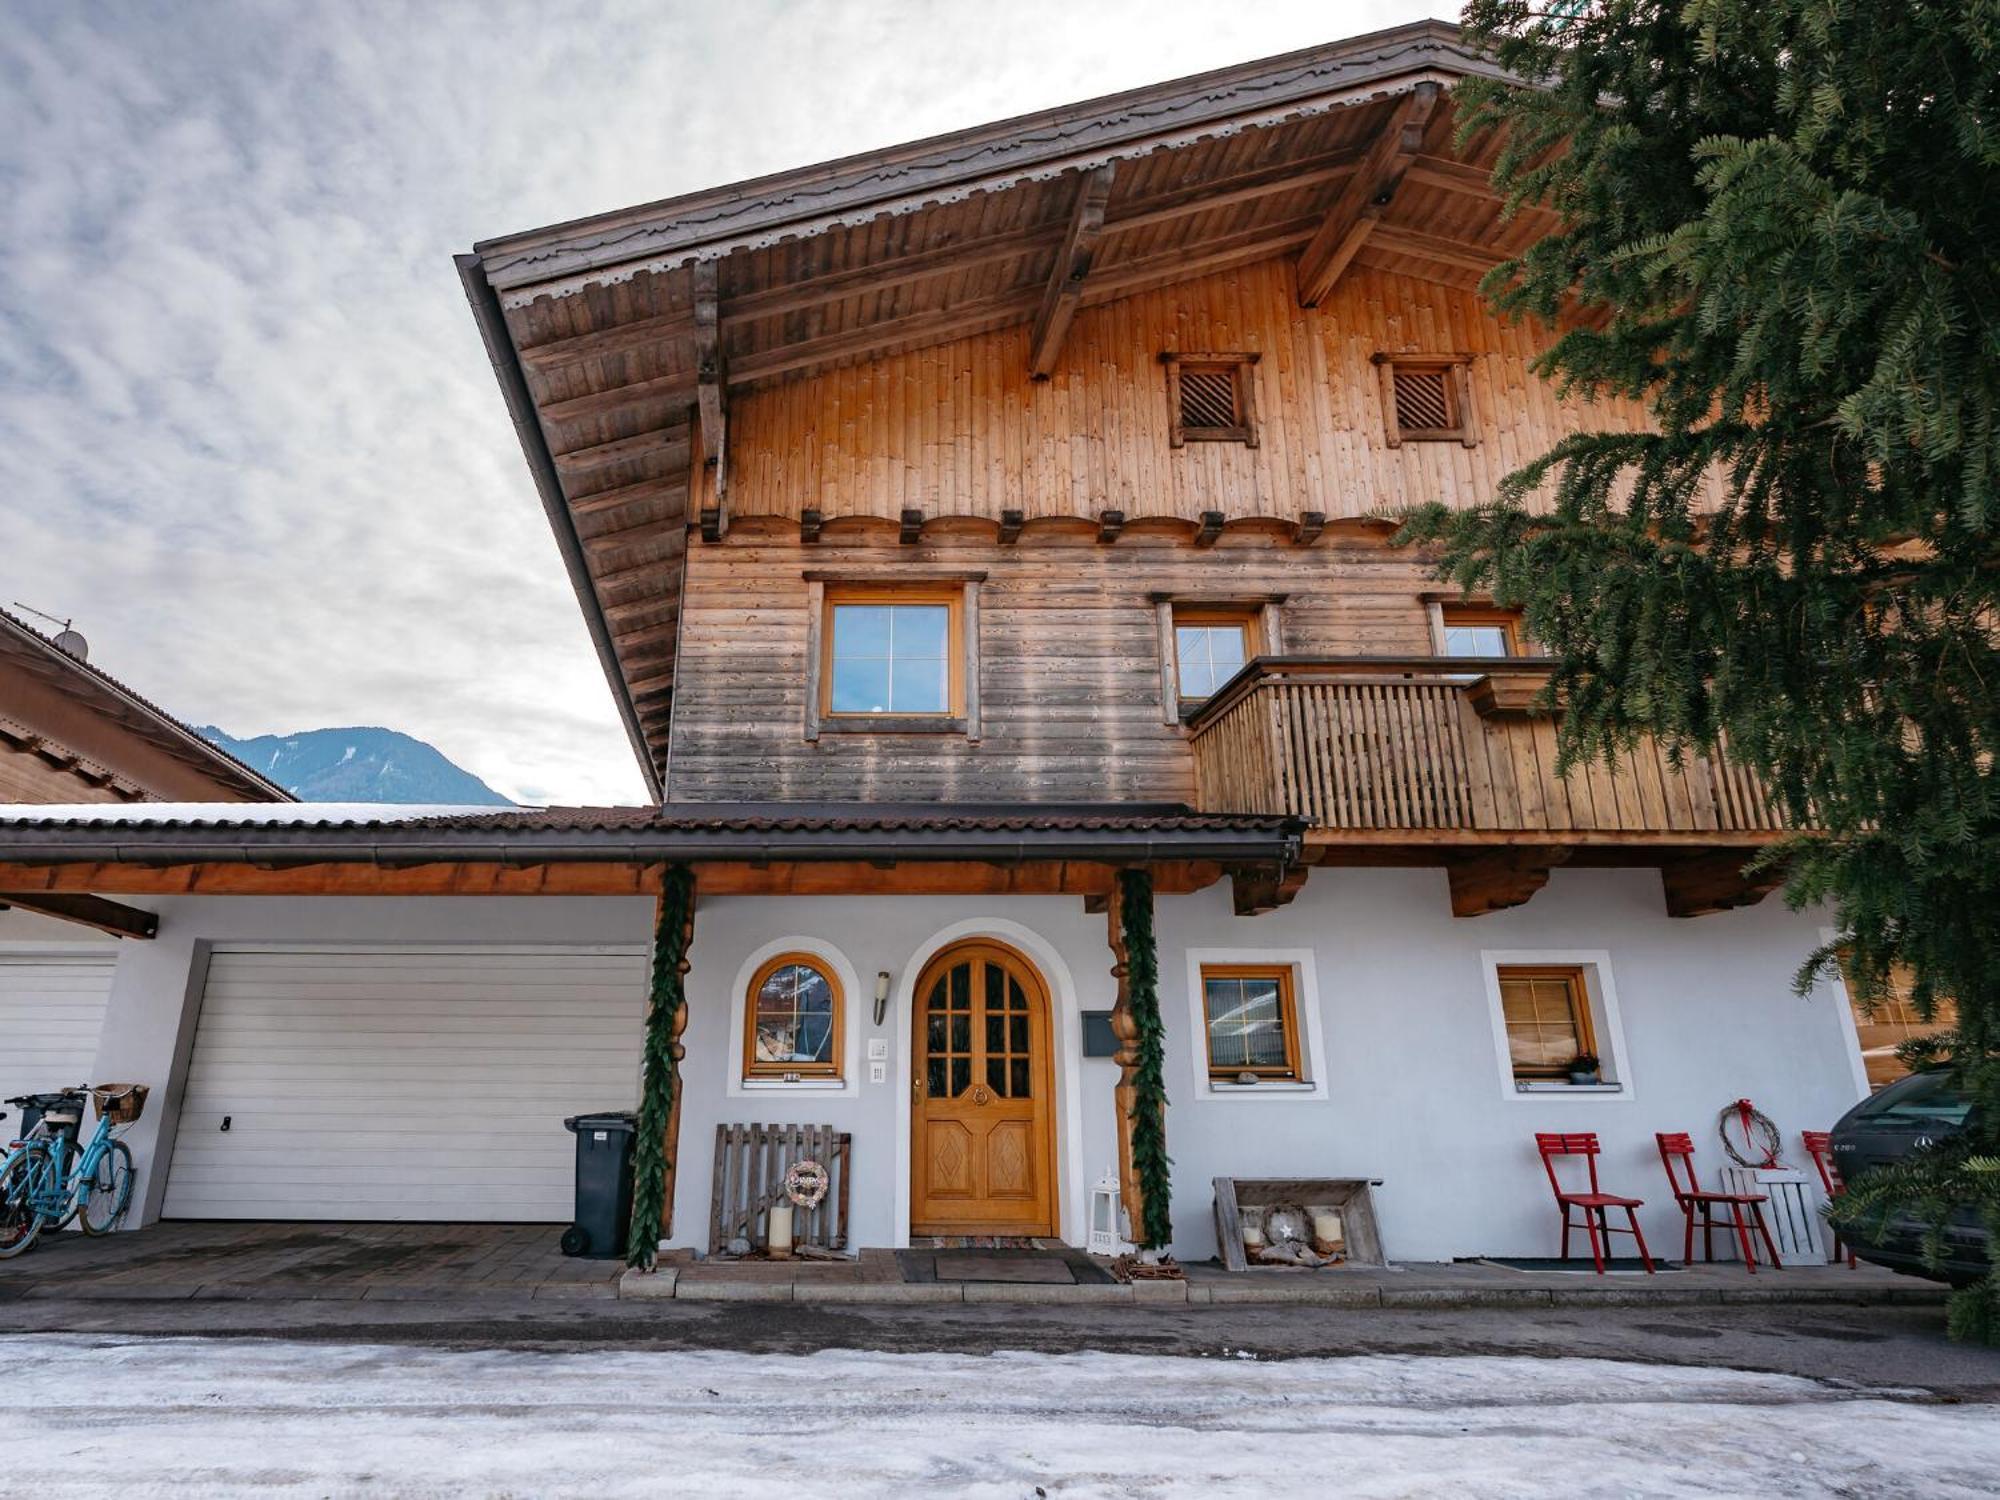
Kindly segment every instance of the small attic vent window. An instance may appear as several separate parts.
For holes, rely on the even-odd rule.
[[[1190,441],[1238,442],[1251,447],[1257,446],[1252,377],[1257,354],[1189,354],[1165,353],[1160,358],[1167,371],[1172,446],[1179,447]]]
[[[1380,371],[1387,441],[1392,448],[1406,441],[1455,440],[1469,447],[1477,441],[1471,406],[1471,394],[1466,360],[1456,357],[1375,356]]]

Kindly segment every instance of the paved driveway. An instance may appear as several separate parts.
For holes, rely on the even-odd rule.
[[[450,1297],[614,1297],[621,1262],[565,1258],[558,1249],[560,1226],[213,1222],[170,1222],[94,1240],[73,1232],[46,1236],[30,1252],[0,1264],[0,1296],[32,1290],[42,1296],[182,1299],[192,1296],[372,1300]]]

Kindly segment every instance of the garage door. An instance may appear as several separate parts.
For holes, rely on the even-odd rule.
[[[0,1098],[90,1082],[116,961],[115,955],[0,954]],[[17,1111],[7,1107],[8,1123],[0,1128],[0,1139],[10,1139],[19,1122]]]
[[[644,950],[596,947],[556,949],[217,949],[211,958],[163,1208],[173,1217],[560,1222],[571,1218],[573,1143],[561,1120],[582,1110],[632,1107],[637,1099],[646,972]]]

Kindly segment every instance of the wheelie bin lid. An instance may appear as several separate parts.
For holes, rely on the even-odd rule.
[[[564,1120],[565,1129],[573,1133],[584,1131],[618,1131],[631,1132],[636,1129],[636,1114],[629,1111],[606,1111],[577,1115]]]

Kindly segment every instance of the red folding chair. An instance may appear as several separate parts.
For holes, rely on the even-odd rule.
[[[1579,1226],[1587,1232],[1596,1273],[1603,1274],[1611,1233],[1629,1233],[1635,1240],[1645,1271],[1652,1275],[1654,1268],[1634,1212],[1644,1201],[1602,1192],[1596,1168],[1600,1147],[1596,1133],[1536,1133],[1536,1144],[1562,1217],[1561,1258],[1568,1260],[1571,1229]],[[1588,1192],[1577,1192],[1564,1187],[1557,1172],[1557,1157],[1582,1156],[1587,1164]],[[1612,1229],[1608,1221],[1608,1211],[1615,1208],[1626,1212],[1629,1228]],[[1581,1224],[1572,1223],[1571,1208],[1581,1210]]]
[[[1696,1212],[1701,1213],[1704,1260],[1713,1262],[1712,1234],[1719,1227],[1735,1232],[1747,1272],[1754,1275],[1756,1258],[1750,1231],[1754,1228],[1775,1268],[1781,1262],[1762,1210],[1768,1195],[1702,1190],[1694,1164],[1694,1145],[1686,1133],[1656,1133],[1656,1141],[1675,1201],[1685,1216],[1684,1261],[1691,1262]],[[1719,1207],[1728,1209],[1728,1222],[1718,1225],[1714,1213]],[[1685,1172],[1685,1185],[1679,1174]]]
[[[1833,1160],[1830,1131],[1804,1131],[1801,1136],[1804,1147],[1816,1167],[1829,1200],[1839,1197],[1845,1190],[1845,1185]],[[1857,1265],[1857,1259],[1852,1249],[1846,1246],[1836,1230],[1833,1245],[1835,1260],[1840,1259],[1844,1251],[1847,1268],[1854,1269]]]

